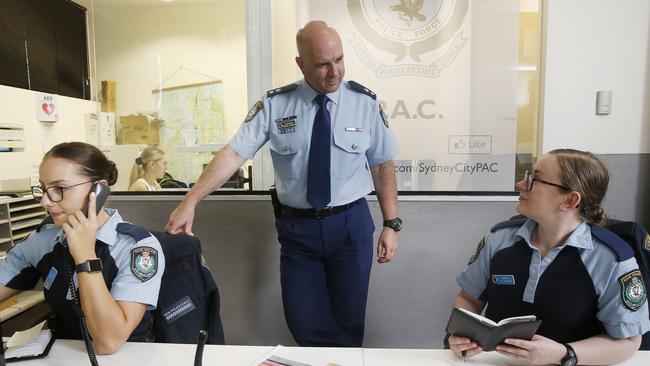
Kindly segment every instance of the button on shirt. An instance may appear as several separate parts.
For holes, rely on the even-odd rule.
[[[261,146],[268,141],[275,170],[275,182],[279,200],[282,204],[297,208],[312,208],[306,199],[309,153],[311,136],[314,119],[319,105],[313,100],[318,94],[304,79],[297,82],[297,89],[262,99],[263,109],[250,121],[243,123],[229,145],[236,153],[246,159],[251,159]],[[332,120],[331,178],[331,199],[330,206],[338,206],[352,202],[370,193],[373,187],[369,167],[392,160],[399,152],[397,141],[390,130],[383,122],[380,114],[378,102],[367,95],[353,90],[347,82],[343,82],[337,91],[326,95],[331,101],[327,105]]]
[[[619,262],[615,254],[608,246],[592,236],[590,226],[586,221],[578,226],[562,245],[551,249],[544,258],[531,241],[532,233],[538,224],[532,220],[528,220],[523,226],[502,228],[485,236],[485,244],[477,259],[469,264],[456,279],[461,288],[475,299],[480,299],[490,281],[491,263],[495,256],[523,240],[533,252],[530,258],[528,277],[521,301],[531,303],[541,300],[535,298],[537,287],[544,279],[543,274],[565,248],[574,247],[579,251],[579,256],[593,284],[597,297],[597,317],[604,327],[608,335],[615,338],[625,338],[637,335],[641,335],[650,329],[650,324],[647,303],[635,312],[626,307],[621,299],[621,288],[618,280],[622,275],[639,268],[634,257]],[[499,277],[510,275],[503,272]],[[563,298],[554,301],[565,301]]]

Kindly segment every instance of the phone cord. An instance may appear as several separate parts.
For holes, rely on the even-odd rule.
[[[79,323],[82,335],[90,362],[92,366],[99,366],[96,355],[94,344],[89,334],[87,325],[85,315],[81,307],[77,289],[75,287],[73,277],[73,273],[69,262],[66,263],[66,269],[68,274],[69,282],[69,290],[71,294],[73,301],[73,309],[79,318]]]

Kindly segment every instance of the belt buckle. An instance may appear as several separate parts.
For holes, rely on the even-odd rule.
[[[322,209],[322,210],[315,213],[315,218],[319,220],[326,218],[332,215],[332,208],[331,206],[327,206]]]

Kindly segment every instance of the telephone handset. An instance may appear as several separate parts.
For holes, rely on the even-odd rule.
[[[89,193],[94,192],[96,196],[96,215],[100,214],[101,209],[110,193],[110,188],[106,184],[100,183],[94,183]],[[82,210],[84,216],[88,217],[88,204]]]
[[[103,206],[110,193],[110,188],[106,184],[100,183],[94,183],[91,188],[89,193],[94,192],[96,196],[96,216],[100,213]],[[88,205],[87,203],[81,211],[84,215],[84,216],[88,217]],[[64,237],[62,243],[63,245],[67,247],[67,239],[68,238]]]

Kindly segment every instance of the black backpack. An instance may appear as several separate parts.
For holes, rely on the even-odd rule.
[[[220,299],[217,285],[203,259],[200,242],[196,237],[179,234],[175,235],[152,231],[151,233],[159,240],[165,257],[165,269],[162,279],[157,307],[153,312],[153,333],[156,342],[169,343],[197,343],[199,330],[204,329],[208,332],[207,344],[225,344],[223,329],[219,314],[220,308]]]

